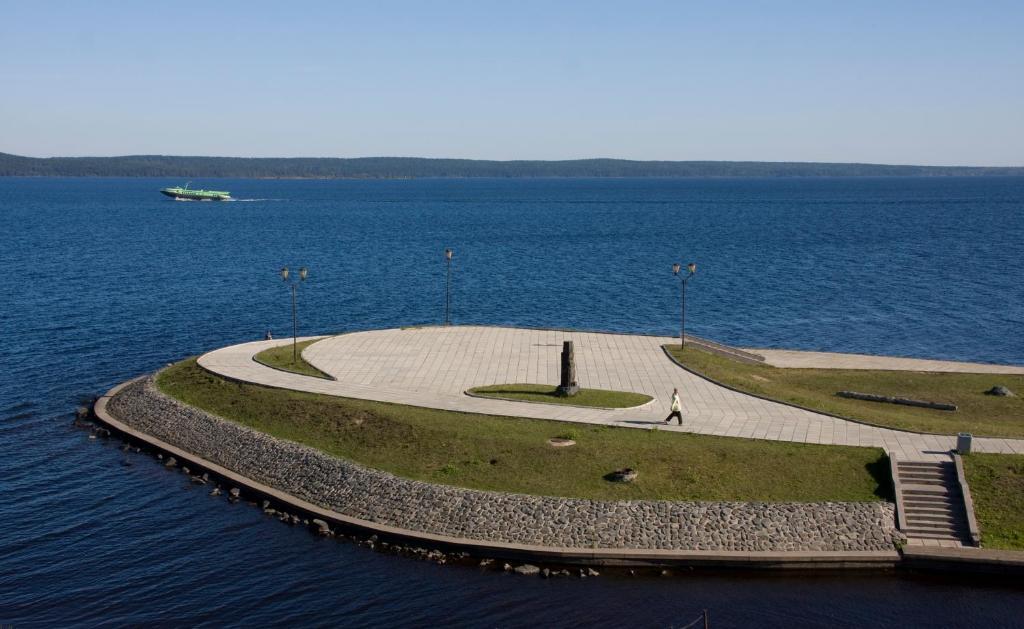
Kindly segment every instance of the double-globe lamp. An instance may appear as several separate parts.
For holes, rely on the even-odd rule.
[[[678,262],[672,265],[673,274],[680,279],[680,345],[681,349],[685,348],[685,295],[687,282],[692,278],[696,271],[696,264],[692,262],[686,265],[687,273],[681,275],[682,267]]]
[[[297,364],[297,317],[296,292],[298,284],[306,280],[308,276],[308,269],[305,267],[300,267],[298,275],[298,280],[294,280],[290,282],[292,301],[293,329],[293,364]],[[280,271],[280,276],[284,282],[289,282],[290,272],[288,267],[283,267]]]
[[[445,306],[444,325],[449,326],[451,323],[450,313],[451,307],[450,291],[451,287],[451,266],[454,250],[450,248],[446,248],[444,252],[446,263],[446,267]]]

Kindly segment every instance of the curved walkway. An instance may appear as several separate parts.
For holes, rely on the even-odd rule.
[[[266,348],[289,343],[289,339],[246,343],[216,350],[199,357],[200,366],[226,377],[273,387],[457,411],[664,430],[737,437],[824,444],[882,447],[901,460],[946,460],[956,441],[952,436],[927,435],[865,425],[756,398],[721,387],[678,367],[665,356],[661,346],[675,341],[666,337],[469,326],[376,330],[329,337],[306,348],[303,358],[332,377],[333,381],[279,371],[254,362],[253,356]],[[650,404],[630,409],[603,410],[468,397],[462,392],[474,386],[519,382],[557,384],[559,356],[563,340],[574,340],[579,384],[583,387],[639,392],[655,398]],[[975,451],[1024,454],[1024,439],[975,438]],[[661,422],[668,413],[668,398],[675,386],[683,399],[684,426],[666,425]]]

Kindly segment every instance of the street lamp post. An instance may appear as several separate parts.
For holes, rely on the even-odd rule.
[[[293,364],[297,364],[297,303],[296,294],[298,284],[306,280],[308,276],[308,269],[302,266],[299,270],[299,280],[290,282],[292,302],[293,326]],[[283,281],[288,282],[290,273],[288,267],[283,267],[279,273]]]
[[[686,267],[688,273],[680,275],[682,269],[680,263],[674,263],[672,267],[673,274],[680,279],[681,290],[680,295],[681,308],[680,313],[681,316],[680,323],[681,349],[685,348],[685,295],[687,282],[692,278],[696,271],[696,264],[691,262]]]
[[[450,311],[451,302],[450,298],[451,278],[451,265],[453,254],[453,250],[450,248],[446,248],[444,253],[446,261],[446,270],[445,311],[444,324],[447,326],[451,324]]]

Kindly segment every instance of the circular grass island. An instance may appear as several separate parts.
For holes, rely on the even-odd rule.
[[[600,389],[580,389],[576,395],[570,396],[559,395],[557,386],[542,384],[514,383],[516,384],[503,384],[475,387],[466,391],[466,395],[513,401],[520,401],[608,409],[639,407],[651,401],[652,397],[644,394]]]

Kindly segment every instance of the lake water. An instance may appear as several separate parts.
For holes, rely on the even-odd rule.
[[[93,440],[70,424],[75,405],[127,378],[214,347],[291,331],[290,297],[276,273],[283,266],[309,266],[312,275],[299,292],[300,334],[438,322],[444,313],[444,247],[454,247],[453,318],[455,322],[676,333],[679,289],[669,270],[674,261],[699,264],[686,298],[688,331],[733,344],[1024,364],[1024,178],[677,180],[204,181],[203,186],[233,191],[234,203],[177,203],[156,192],[178,181],[134,179],[0,179],[0,319],[3,335],[0,397],[0,625],[33,626],[152,624],[483,626],[550,625],[679,627],[709,608],[713,626],[1011,625],[1024,617],[1024,590],[994,580],[964,581],[896,575],[845,576],[715,575],[544,581],[386,556],[287,527],[244,505],[229,505],[139,455],[126,467],[116,442]]]

